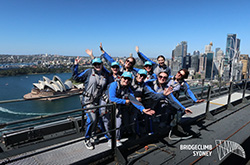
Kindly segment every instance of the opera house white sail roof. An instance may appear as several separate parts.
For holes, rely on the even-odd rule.
[[[33,86],[38,89],[40,90],[44,90],[49,89],[55,92],[62,92],[72,89],[74,87],[78,88],[79,89],[83,89],[83,84],[77,85],[73,85],[73,84],[70,80],[66,80],[64,84],[61,79],[57,76],[55,75],[51,81],[48,77],[43,76],[43,81],[39,80],[38,83],[33,83]]]

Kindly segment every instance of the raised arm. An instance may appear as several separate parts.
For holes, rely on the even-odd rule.
[[[102,56],[103,57],[110,67],[111,67],[111,63],[116,61],[107,53],[106,54],[106,50],[105,52],[102,45],[102,43],[100,43],[100,46],[99,46],[102,53],[101,57]]]
[[[156,64],[155,62],[151,60],[147,57],[141,52],[140,53],[139,48],[140,47],[136,46],[136,51],[138,55],[138,56],[143,62],[144,64],[146,61],[150,61],[153,65],[157,65]]]
[[[84,51],[91,57],[92,61],[95,57],[94,57],[92,49],[91,50],[87,49]]]

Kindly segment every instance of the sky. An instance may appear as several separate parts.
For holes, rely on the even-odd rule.
[[[196,49],[203,53],[206,45],[213,41],[212,51],[219,46],[225,53],[226,40],[227,34],[237,34],[237,38],[241,39],[241,43],[240,50],[242,54],[250,54],[250,11],[250,0],[212,0],[208,1],[202,0],[0,0],[0,54],[11,54],[20,55],[43,54],[45,53],[72,56],[87,56],[85,49],[93,49],[94,56],[98,56],[102,53],[99,49],[100,42],[102,42],[104,50],[112,56],[129,56],[130,52],[137,58],[135,46],[139,46],[139,50],[149,57],[156,57],[161,54],[170,59],[172,51],[179,42],[183,41],[187,41],[188,47],[187,51],[192,54]]]

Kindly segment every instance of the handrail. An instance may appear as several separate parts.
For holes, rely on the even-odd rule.
[[[86,108],[76,109],[64,112],[55,113],[55,114],[39,116],[31,118],[19,120],[17,121],[8,122],[4,123],[0,123],[0,129],[5,127],[8,126],[21,123],[33,121],[37,121],[37,120],[50,118],[58,116],[65,115],[77,112],[82,112],[82,122],[83,122],[85,114],[83,113],[89,110],[97,109],[102,107],[106,107],[110,106],[111,108],[111,126],[110,131],[109,129],[112,138],[111,141],[111,148],[113,152],[113,154],[117,154],[117,152],[114,152],[117,150],[116,143],[116,130],[119,128],[116,128],[116,116],[115,118],[116,110],[116,104],[114,103],[109,103],[111,104],[101,105],[93,107]],[[213,119],[213,117],[209,110],[210,99],[213,94],[212,94],[213,89],[212,86],[202,86],[204,87],[193,88],[194,90],[197,89],[202,89],[202,93],[203,93],[203,89],[209,87],[204,92],[207,96],[206,115],[206,119]],[[233,82],[231,82],[229,87],[228,94],[228,99],[230,105],[231,103],[231,97],[233,85]],[[249,80],[243,80],[245,81],[240,81],[246,84],[242,85],[242,90],[244,87],[243,94],[242,99],[243,99],[245,95],[245,91],[247,87],[248,81]],[[13,126],[12,128],[8,128],[3,130],[0,130],[0,132],[5,131],[10,129],[14,129]],[[221,90],[220,86],[219,88],[215,90]],[[103,132],[100,134],[104,134],[108,132]],[[51,122],[51,119],[50,121],[49,121],[45,123]],[[42,121],[40,124],[46,121]],[[216,94],[214,91],[213,93]],[[20,101],[19,98],[18,101]],[[81,124],[82,126],[84,125],[82,124]],[[14,127],[17,128],[19,127]]]
[[[44,115],[31,118],[24,119],[10,122],[2,123],[0,123],[0,128],[3,128],[7,126],[21,123],[26,122],[38,120],[47,118],[52,117],[59,116],[72,113],[79,112],[84,111],[82,110],[86,111],[94,108],[90,107],[90,108],[78,109],[73,110],[64,112],[61,112],[49,115]],[[107,105],[103,105],[95,106],[95,108],[99,108],[114,105],[112,104],[105,104]]]

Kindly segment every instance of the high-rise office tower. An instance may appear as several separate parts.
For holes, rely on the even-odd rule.
[[[187,42],[185,41],[180,42],[182,43],[178,43],[176,47],[173,51],[173,55],[172,55],[173,57],[175,62],[178,62],[181,67],[182,68],[186,68],[186,63],[187,47]]]
[[[213,79],[213,64],[214,66],[213,62],[213,58],[214,54],[215,53],[211,52],[206,54],[207,55],[206,62],[207,60],[206,65],[206,69],[205,76],[206,74],[205,78],[212,79]]]
[[[248,72],[249,62],[249,58],[248,54],[241,54],[240,56],[240,60],[242,63],[243,64],[242,69],[242,78],[245,79],[248,77]]]
[[[217,59],[217,52],[222,49],[218,48],[216,48],[215,50],[215,54],[214,58]]]
[[[228,60],[232,59],[236,51],[237,41],[236,34],[228,34],[227,36],[226,51],[226,56],[225,56]]]
[[[202,54],[200,55],[199,64],[199,72],[205,72],[206,60],[206,54]]]
[[[224,54],[222,50],[221,49],[217,51],[217,54],[215,58],[217,60],[221,63],[223,58],[224,58]]]
[[[185,65],[186,70],[187,69],[191,67],[191,57],[190,53],[187,53],[185,60],[186,58],[185,63],[186,61]]]
[[[196,72],[200,71],[199,70],[199,55],[195,54],[191,56],[191,68]]]
[[[197,55],[200,56],[200,51],[196,50],[193,52],[193,55]]]
[[[238,39],[236,34],[228,34],[227,36],[226,49],[226,53],[224,59],[224,67],[227,66],[229,66],[229,76],[230,80],[232,80],[236,77],[240,77],[238,75],[238,71],[235,70],[235,69],[239,70],[240,65],[239,67],[237,64],[239,62],[240,46],[240,39]],[[237,75],[237,76],[235,75],[236,73]]]
[[[205,53],[208,53],[212,51],[211,49],[213,45],[213,43],[211,41],[210,44],[205,46]]]

